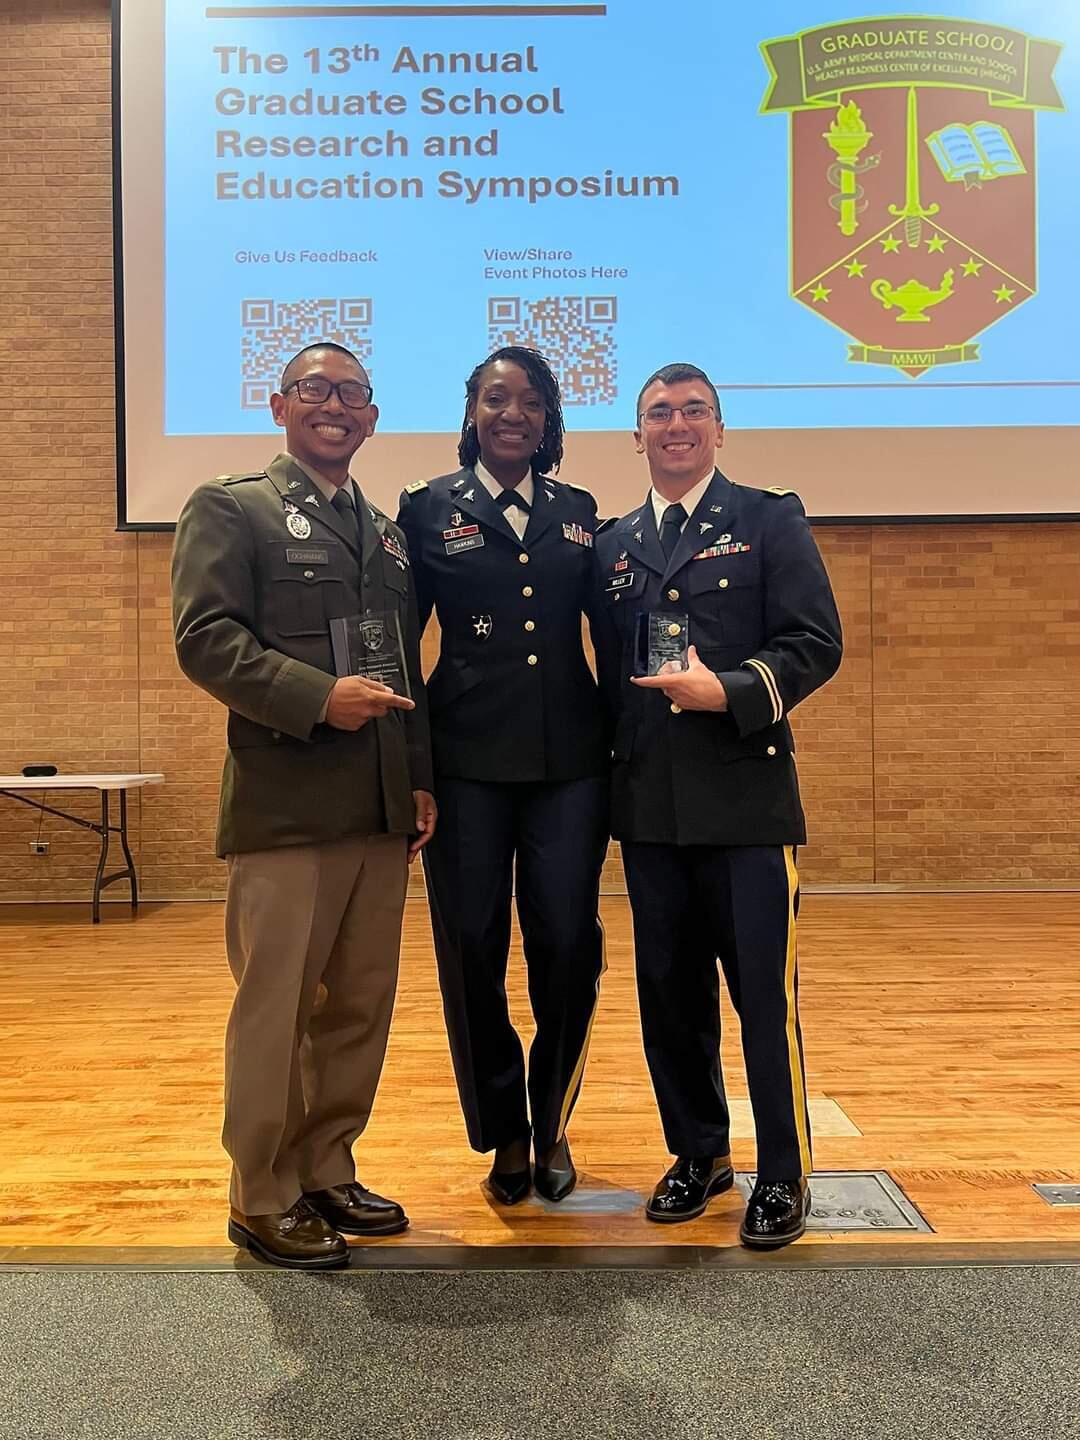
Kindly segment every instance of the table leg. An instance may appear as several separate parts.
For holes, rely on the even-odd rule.
[[[126,790],[121,789],[119,793],[120,805],[120,827],[119,832],[121,844],[130,879],[131,905],[133,912],[137,912],[138,904],[138,896],[136,872],[133,860],[128,843],[127,820],[127,794]]]
[[[95,878],[92,897],[92,923],[100,923],[100,899],[103,877],[109,851],[110,821],[109,790],[102,789],[101,794],[101,848]]]

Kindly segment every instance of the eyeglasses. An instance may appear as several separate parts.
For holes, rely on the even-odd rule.
[[[680,413],[687,422],[702,421],[715,413],[713,407],[705,402],[692,401],[683,406],[655,405],[650,407],[639,416],[647,427],[661,427],[670,423],[676,413]]]
[[[332,393],[337,395],[342,405],[350,409],[359,410],[366,408],[373,395],[372,387],[364,383],[348,380],[336,384],[321,376],[311,376],[294,381],[283,390],[282,395],[295,388],[299,399],[305,404],[318,404],[326,402]]]

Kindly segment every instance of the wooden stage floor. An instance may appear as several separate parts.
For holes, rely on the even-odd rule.
[[[810,1097],[819,1115],[814,1157],[820,1170],[887,1169],[936,1233],[829,1237],[829,1246],[903,1245],[1056,1244],[1074,1252],[1080,1239],[1080,1209],[1049,1208],[1030,1188],[1033,1181],[1080,1180],[1080,894],[805,896],[800,932],[801,987]],[[219,1145],[222,1032],[232,989],[223,954],[220,904],[148,904],[134,922],[126,908],[108,904],[102,925],[90,926],[86,906],[0,908],[0,1264],[120,1253],[121,1247],[162,1247],[170,1253],[225,1245],[227,1163]],[[413,1220],[408,1234],[377,1246],[568,1247],[734,1246],[742,1204],[736,1192],[720,1197],[696,1223],[659,1227],[645,1222],[640,1203],[668,1163],[639,1042],[627,902],[612,896],[602,902],[609,961],[581,1100],[569,1130],[583,1185],[572,1211],[531,1200],[509,1211],[492,1205],[480,1185],[488,1163],[466,1146],[445,1040],[425,905],[409,901],[398,1004],[376,1113],[357,1150],[363,1182],[403,1201]],[[746,1096],[735,1027],[726,1011],[725,1067],[732,1096]],[[753,1169],[754,1143],[744,1121],[733,1144],[736,1168]],[[520,950],[511,961],[515,1014],[527,1017]]]

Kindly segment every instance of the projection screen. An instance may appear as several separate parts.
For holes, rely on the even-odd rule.
[[[550,357],[563,386],[568,437],[562,476],[596,492],[602,515],[627,511],[649,486],[632,438],[639,385],[659,365],[686,359],[708,370],[720,391],[727,428],[720,468],[740,483],[794,487],[817,519],[1080,518],[1080,288],[1075,257],[1080,216],[1080,7],[1071,0],[962,0],[947,15],[863,14],[834,0],[685,1],[676,7],[615,0],[602,4],[374,5],[114,0],[114,113],[117,240],[118,515],[121,528],[170,527],[191,488],[215,473],[258,470],[283,446],[266,404],[291,353],[318,337],[344,343],[368,365],[380,411],[378,430],[354,463],[368,495],[393,513],[403,485],[454,469],[467,372],[495,346],[533,344]]]

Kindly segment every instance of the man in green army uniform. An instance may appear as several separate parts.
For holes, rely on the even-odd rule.
[[[367,373],[350,351],[324,342],[304,349],[287,366],[270,408],[289,445],[261,474],[222,477],[195,490],[178,521],[173,563],[175,637],[180,666],[192,680],[228,707],[228,747],[222,780],[217,851],[229,864],[226,922],[227,955],[237,988],[227,1030],[224,1143],[233,1161],[229,1238],[271,1262],[295,1268],[330,1268],[348,1263],[344,1234],[385,1235],[408,1226],[403,1208],[357,1184],[351,1147],[368,1120],[384,1056],[394,997],[408,864],[433,833],[435,820],[426,701],[420,666],[416,600],[403,532],[368,503],[349,473],[350,459],[373,431],[378,415]],[[330,621],[349,619],[400,673],[402,684],[385,684],[352,670],[336,678]]]

